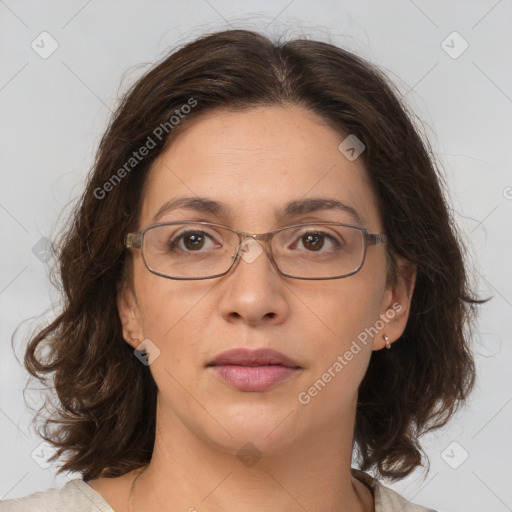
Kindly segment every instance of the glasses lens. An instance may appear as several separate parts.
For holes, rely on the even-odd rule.
[[[294,277],[309,278],[330,278],[348,275],[358,270],[363,262],[365,249],[364,234],[361,230],[353,227],[336,225],[320,224],[299,226],[283,230],[276,234],[273,241],[273,254],[277,265],[282,272]]]
[[[207,278],[225,273],[231,266],[239,244],[239,239],[236,233],[225,228],[196,223],[158,225],[147,230],[144,235],[143,256],[148,268],[156,273],[170,277],[196,279]],[[365,246],[364,233],[359,229],[347,226],[330,224],[315,224],[287,228],[277,232],[272,241],[272,252],[275,263],[281,272],[292,277],[305,278],[329,278],[345,276],[356,272],[363,265]]]
[[[144,236],[143,255],[149,269],[158,273],[171,277],[194,278],[203,278],[224,273],[230,268],[238,243],[238,236],[232,231],[220,227],[191,223],[189,224],[179,224],[159,225],[147,230]]]

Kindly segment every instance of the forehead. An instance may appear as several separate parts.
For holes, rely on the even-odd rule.
[[[341,222],[356,223],[354,215],[349,216],[349,208],[355,209],[360,218],[357,223],[365,223],[367,228],[381,227],[376,202],[362,158],[350,162],[337,147],[347,136],[332,129],[316,114],[301,107],[288,105],[259,107],[242,112],[215,110],[201,115],[176,136],[167,150],[156,159],[149,173],[144,193],[140,225],[149,225],[168,203],[188,203],[180,200],[186,197],[220,202],[224,208],[209,211],[210,219],[227,223],[236,228],[265,230],[286,212],[298,215],[304,214],[296,202],[315,198],[318,207],[323,199],[349,206],[347,210],[337,209],[336,218]],[[157,221],[165,221],[165,215]],[[295,207],[289,208],[291,202]]]

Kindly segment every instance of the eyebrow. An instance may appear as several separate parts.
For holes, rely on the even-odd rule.
[[[336,199],[317,197],[291,201],[275,211],[276,218],[279,220],[295,216],[313,213],[324,210],[332,210],[341,211],[350,215],[357,224],[364,225],[363,217],[358,213],[356,209]],[[161,206],[153,218],[152,222],[156,222],[168,213],[179,209],[212,214],[218,216],[227,216],[230,211],[229,206],[222,202],[202,197],[180,197],[168,201]]]

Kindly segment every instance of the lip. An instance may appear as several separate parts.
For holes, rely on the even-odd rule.
[[[271,349],[258,349],[254,350],[244,349],[234,349],[222,353],[206,366],[214,372],[224,381],[242,391],[264,391],[289,378],[298,372],[302,368],[296,362],[283,354]]]
[[[263,348],[261,349],[252,349],[238,348],[222,352],[206,366],[234,365],[241,366],[256,366],[279,365],[291,368],[297,368],[300,366],[289,357],[275,350]]]

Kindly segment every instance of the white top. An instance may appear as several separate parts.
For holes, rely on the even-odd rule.
[[[110,505],[104,500],[102,496],[81,479],[70,480],[62,489],[50,489],[43,492],[37,492],[26,497],[19,499],[0,501],[0,512],[114,512]],[[373,491],[375,503],[375,512],[436,512],[433,510],[411,503],[395,491],[383,485],[368,474],[352,468],[353,476],[369,486]]]

